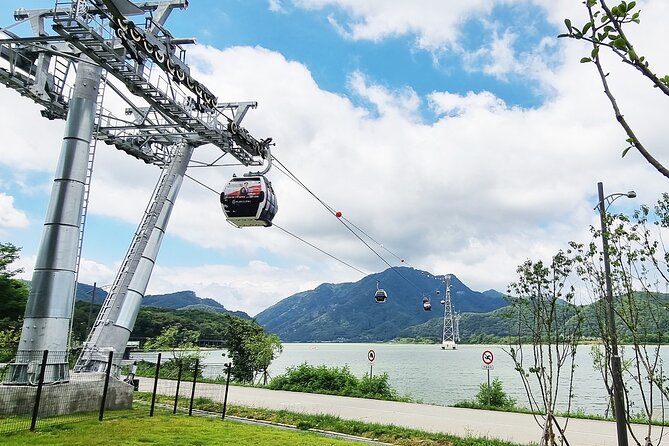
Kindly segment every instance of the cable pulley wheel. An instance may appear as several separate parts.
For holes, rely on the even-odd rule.
[[[129,28],[129,35],[132,40],[137,43],[139,43],[145,40],[142,35],[136,28],[135,26]]]
[[[129,22],[127,19],[121,18],[117,18],[115,21],[118,27],[124,31],[126,31],[128,30]]]
[[[158,48],[154,48],[153,55],[155,59],[159,64],[163,64],[165,62],[166,58],[165,54],[159,49]]]
[[[177,67],[175,71],[175,76],[177,80],[181,83],[183,83],[184,82],[186,78],[186,74],[181,67]]]
[[[146,40],[143,40],[142,44],[143,48],[148,55],[154,54],[153,53],[153,51],[154,49],[152,44]]]
[[[175,66],[171,59],[172,58],[167,57],[165,61],[165,66],[168,72],[173,75],[175,74]]]

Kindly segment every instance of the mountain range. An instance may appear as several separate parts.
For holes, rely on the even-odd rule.
[[[445,294],[445,277],[408,267],[395,267],[366,277],[354,283],[325,283],[312,290],[301,292],[285,298],[258,314],[255,318],[269,332],[277,334],[283,342],[379,342],[391,340],[398,337],[436,336],[441,334],[443,307],[440,303]],[[473,291],[451,273],[450,278],[453,311],[474,315],[491,312],[508,305],[503,294],[493,290],[483,292]],[[146,295],[142,301],[142,307],[153,307],[176,310],[193,309],[226,313],[249,319],[249,315],[241,311],[230,311],[214,299],[198,297],[193,291],[181,291],[173,293],[158,295]],[[80,283],[77,288],[77,300],[102,304],[107,296],[107,292],[91,285]],[[374,297],[377,287],[385,290],[389,296],[385,303],[376,303]],[[428,297],[432,304],[432,311],[423,311],[423,297]]]
[[[283,342],[372,342],[387,341],[400,336],[412,327],[421,325],[432,319],[441,323],[443,308],[440,302],[445,292],[444,276],[436,276],[431,273],[407,267],[398,267],[367,276],[356,283],[323,284],[312,290],[298,293],[284,299],[258,314],[255,319],[268,331],[277,334]],[[454,311],[470,313],[486,313],[509,305],[502,293],[492,290],[481,292],[471,290],[454,275],[450,275],[451,297]],[[388,298],[385,303],[376,303],[374,296],[378,286],[387,292]],[[424,311],[422,303],[426,295],[432,302],[432,311]]]
[[[215,300],[210,298],[201,298],[196,295],[194,291],[187,290],[172,293],[157,295],[146,295],[142,300],[141,307],[153,307],[178,310],[192,309],[196,309],[226,313],[247,319],[252,319],[249,315],[242,311],[232,311],[227,309],[221,304]],[[109,294],[104,290],[84,283],[77,284],[76,300],[91,302],[101,305]]]

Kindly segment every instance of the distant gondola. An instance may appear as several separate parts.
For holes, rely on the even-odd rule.
[[[378,289],[376,292],[374,297],[376,302],[378,303],[382,303],[386,302],[387,298],[387,294],[385,290],[381,289]]]
[[[431,311],[432,306],[429,298],[430,297],[424,296],[422,302],[423,300],[423,309],[426,311]]]
[[[386,291],[383,289],[379,288],[379,283],[377,280],[377,289],[374,296],[376,303],[385,303],[388,297]]]
[[[276,197],[269,181],[263,176],[250,176],[246,177],[234,177],[225,187],[220,196],[221,206],[225,214],[227,221],[237,227],[258,226],[268,227],[272,225],[272,221],[278,209]]]

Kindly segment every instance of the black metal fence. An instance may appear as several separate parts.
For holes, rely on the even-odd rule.
[[[138,364],[138,368],[141,372],[141,377],[135,379],[137,387],[140,393],[136,395],[136,402],[147,401],[150,416],[157,410],[167,410],[173,413],[185,412],[192,416],[196,404],[208,412],[220,413],[223,419],[225,415],[230,378],[230,363],[224,364],[201,364],[198,358],[187,361],[176,357],[163,362],[161,353],[156,355],[155,363],[143,360]]]
[[[30,367],[30,377],[26,379],[26,373],[17,379],[16,364],[0,364],[0,429],[0,433],[24,430],[37,430],[41,427],[87,420],[97,417],[100,421],[122,415],[122,409],[133,409],[133,416],[142,415],[153,416],[156,411],[193,414],[195,406],[202,408],[209,412],[218,412],[224,419],[227,403],[227,396],[230,377],[230,364],[201,365],[198,359],[187,361],[171,359],[161,364],[162,355],[158,354],[155,362],[139,361],[123,361],[120,379],[115,378],[111,373],[114,358],[110,353],[106,373],[66,373],[65,379],[49,379],[49,371],[53,363],[61,363],[63,357],[67,358],[67,353],[45,351],[39,361],[32,359],[32,363],[23,368]]]
[[[128,391],[129,385],[110,378],[111,366],[107,366],[106,373],[74,374],[69,371],[68,352],[56,352],[44,350],[38,359],[21,355],[16,356],[13,362],[0,364],[0,433],[23,430],[35,430],[43,426],[73,422],[96,416],[101,420],[111,408],[132,408],[132,390]],[[108,358],[108,364],[112,363],[114,357],[110,354]]]

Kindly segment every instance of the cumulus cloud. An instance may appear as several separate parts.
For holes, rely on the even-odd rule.
[[[382,2],[351,0],[293,0],[296,6],[312,10],[335,7],[342,17],[331,15],[329,20],[344,37],[355,40],[369,40],[378,42],[386,38],[407,35],[415,35],[416,46],[427,49],[445,48],[457,44],[460,30],[458,25],[473,15],[489,9],[494,2],[479,0],[463,2],[445,2],[438,0],[426,0],[419,2],[408,2],[400,0],[390,0]]]
[[[271,11],[276,12],[284,12],[285,10],[281,0],[268,0],[269,8]]]
[[[0,233],[7,229],[26,228],[28,225],[28,218],[24,212],[15,208],[14,203],[14,198],[4,193],[0,193]]]
[[[393,89],[373,74],[355,70],[349,74],[346,95],[321,88],[305,64],[267,48],[242,46],[219,49],[207,46],[189,48],[189,60],[196,78],[213,88],[222,101],[258,101],[258,108],[249,112],[242,123],[256,138],[272,137],[276,143],[272,153],[313,193],[415,267],[438,274],[453,273],[475,290],[495,288],[503,292],[514,277],[516,266],[528,258],[547,258],[570,240],[587,240],[589,226],[596,223],[596,183],[603,180],[608,191],[636,189],[642,202],[651,203],[665,188],[665,181],[634,153],[620,159],[624,138],[613,119],[594,72],[578,62],[587,47],[581,42],[556,42],[545,36],[536,40],[536,48],[517,50],[518,35],[501,26],[495,38],[480,44],[480,71],[496,77],[525,71],[552,92],[547,101],[532,108],[511,107],[491,90],[456,92],[445,87],[422,95],[409,85]],[[215,298],[231,310],[243,310],[252,315],[284,297],[326,282],[357,281],[363,276],[276,228],[236,229],[225,222],[217,196],[233,173],[242,174],[249,169],[230,166],[188,169],[195,181],[185,180],[170,221],[166,243],[179,242],[211,253],[206,263],[187,258],[159,258],[148,292],[153,294],[193,288],[200,296]],[[421,9],[406,1],[301,0],[292,4],[313,11],[326,8],[347,38],[376,41],[399,35],[415,35],[417,48],[463,51],[462,25],[504,1],[426,2]],[[301,186],[275,168],[268,173],[280,200],[276,224],[370,274],[387,267]],[[97,153],[90,208],[92,215],[134,226],[139,222],[160,172],[156,169],[101,143]],[[10,124],[0,123],[4,136],[23,151],[3,149],[1,162],[20,171],[52,169],[58,152],[52,148],[62,133],[62,123],[45,123],[41,134],[32,136],[27,123],[37,121],[35,107],[28,107]],[[612,62],[612,84],[640,133],[656,147],[665,146],[663,102],[637,75]],[[88,252],[81,272],[84,282],[112,280],[118,263],[100,261],[98,252]],[[536,0],[532,3],[554,26],[576,9],[564,4]],[[218,149],[205,146],[196,148],[195,160],[214,160],[221,154]],[[662,54],[663,47],[643,33],[637,35],[651,55]],[[24,104],[25,100],[0,88],[2,104]],[[423,105],[435,112],[433,121],[419,117]],[[540,54],[547,49],[559,52],[549,64]],[[653,1],[648,9],[658,12],[664,7]]]

